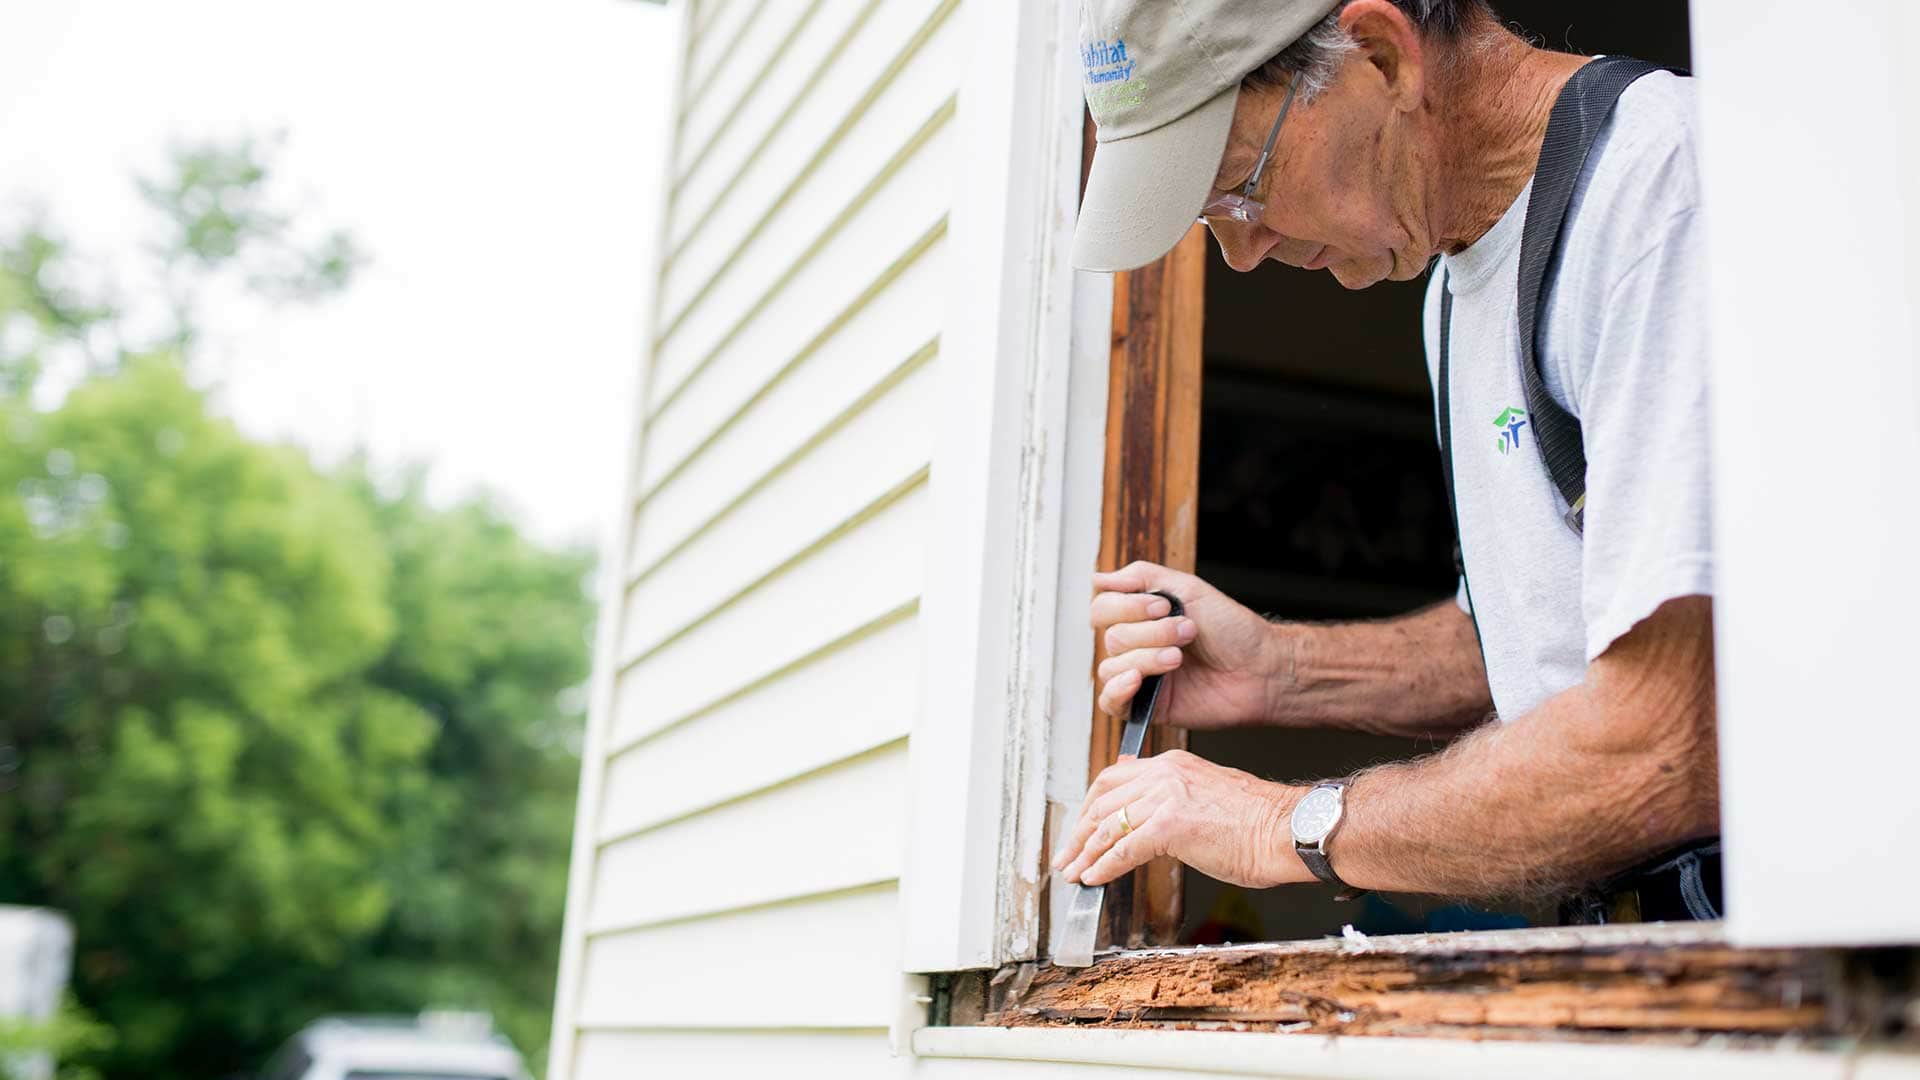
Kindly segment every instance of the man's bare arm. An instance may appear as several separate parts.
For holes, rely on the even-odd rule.
[[[1333,728],[1399,735],[1450,735],[1485,721],[1492,706],[1483,659],[1471,619],[1451,599],[1399,618],[1351,624],[1275,624],[1274,632],[1285,644],[1277,651],[1283,662],[1270,678],[1268,721],[1276,726]]]
[[[1270,622],[1196,576],[1148,562],[1135,562],[1120,570],[1095,574],[1090,622],[1107,654],[1096,669],[1099,707],[1111,716],[1123,716],[1145,677],[1180,670],[1158,719],[1175,726],[1204,730],[1250,726],[1342,728],[1380,733],[1450,736],[1485,719],[1492,705],[1473,623],[1450,600],[1406,616],[1371,623],[1325,624]],[[1185,615],[1172,617],[1167,600],[1149,594],[1156,589],[1183,600]]]
[[[1689,596],[1663,605],[1589,666],[1586,679],[1513,723],[1489,723],[1433,757],[1366,770],[1348,795],[1346,816],[1329,844],[1333,866],[1348,883],[1372,889],[1478,897],[1561,894],[1677,843],[1713,833],[1719,824],[1710,599]],[[1307,788],[1273,783],[1175,749],[1146,759],[1123,759],[1098,776],[1054,866],[1070,879],[1100,885],[1159,855],[1170,855],[1216,878],[1253,887],[1314,880],[1293,849],[1287,818]],[[1130,833],[1118,821],[1121,808],[1128,809]]]
[[[1341,877],[1360,887],[1464,896],[1560,893],[1618,870],[1664,848],[1712,833],[1718,828],[1717,754],[1710,598],[1689,596],[1666,603],[1589,666],[1587,678],[1511,724],[1489,723],[1432,758],[1374,768],[1360,775],[1348,798],[1349,815],[1330,844]]]

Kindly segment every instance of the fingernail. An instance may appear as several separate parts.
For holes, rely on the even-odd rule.
[[[1184,643],[1190,641],[1197,635],[1197,626],[1191,619],[1182,619],[1177,628],[1177,638]]]
[[[1148,605],[1148,614],[1152,617],[1157,618],[1167,616],[1171,611],[1171,604],[1163,598],[1154,598]]]
[[[1177,648],[1169,648],[1161,649],[1157,657],[1159,662],[1166,665],[1171,665],[1176,664],[1180,661],[1181,655],[1181,651]]]

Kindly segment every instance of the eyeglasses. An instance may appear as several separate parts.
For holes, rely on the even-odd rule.
[[[1268,136],[1250,177],[1239,191],[1214,195],[1201,210],[1198,221],[1204,223],[1209,219],[1223,219],[1246,223],[1258,221],[1264,213],[1265,204],[1253,197],[1269,160],[1279,132],[1293,102],[1299,79],[1290,80],[1282,108]]]

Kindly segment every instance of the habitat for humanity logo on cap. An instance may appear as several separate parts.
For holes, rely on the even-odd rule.
[[[1130,270],[1160,257],[1188,232],[1207,197],[1230,134],[1240,80],[1296,40],[1337,5],[1340,0],[1082,0],[1077,42],[1087,104],[1096,127],[1096,146],[1076,227],[1073,263],[1088,270]]]
[[[1081,57],[1084,68],[1089,108],[1098,124],[1114,114],[1114,110],[1143,105],[1147,88],[1146,79],[1134,80],[1137,60],[1131,55],[1125,38],[1102,38],[1082,44]]]

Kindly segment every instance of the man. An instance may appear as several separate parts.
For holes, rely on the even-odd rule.
[[[1108,655],[1097,671],[1100,708],[1120,716],[1146,676],[1169,673],[1159,721],[1200,730],[1250,724],[1457,737],[1443,753],[1318,784],[1276,784],[1175,751],[1103,770],[1054,866],[1071,880],[1100,885],[1160,854],[1252,888],[1321,879],[1351,888],[1471,896],[1567,896],[1566,919],[1718,917],[1717,808],[1702,245],[1689,80],[1664,71],[1636,78],[1618,98],[1578,176],[1542,311],[1537,364],[1548,394],[1576,420],[1585,455],[1584,501],[1562,499],[1528,424],[1517,289],[1523,226],[1554,103],[1588,59],[1536,49],[1506,29],[1485,0],[1088,0],[1081,24],[1088,100],[1100,134],[1076,240],[1075,263],[1089,270],[1125,270],[1163,255],[1201,214],[1231,267],[1246,272],[1268,259],[1331,272],[1349,289],[1431,273],[1425,323],[1429,369],[1459,440],[1450,453],[1464,568],[1458,599],[1383,623],[1326,626],[1268,622],[1193,576],[1143,562],[1096,576],[1092,620]],[[1155,589],[1181,598],[1186,613],[1175,618]],[[1313,327],[1274,327],[1277,340]]]

